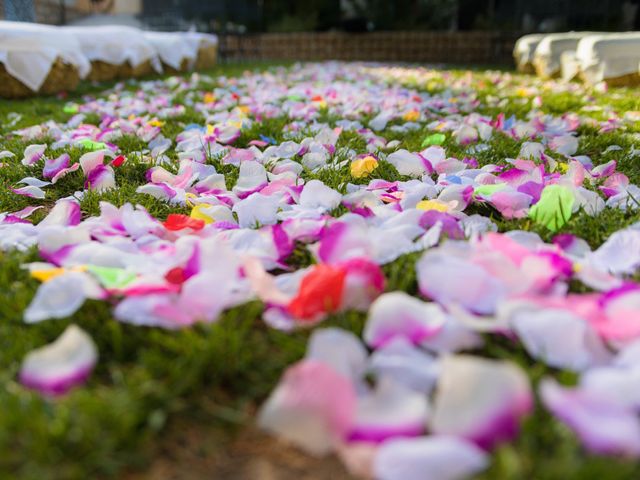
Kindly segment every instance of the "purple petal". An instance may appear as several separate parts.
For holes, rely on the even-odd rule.
[[[615,454],[633,457],[640,457],[640,420],[634,410],[622,406],[601,395],[584,390],[563,388],[553,380],[547,379],[540,384],[540,395],[545,406],[558,418],[576,433],[585,447],[592,453],[609,455]]]

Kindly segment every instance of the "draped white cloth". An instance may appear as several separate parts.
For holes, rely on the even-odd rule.
[[[57,58],[76,67],[81,78],[85,77],[90,71],[90,64],[76,38],[58,28],[45,25],[18,22],[0,21],[0,61],[11,75],[32,90],[37,91],[41,87],[50,71],[52,66]]]
[[[132,27],[115,26],[60,27],[63,31],[67,32],[79,41],[85,56],[91,61],[101,61],[115,65],[121,65],[127,62],[134,68],[147,61],[151,61],[153,67],[157,72],[161,72],[161,67],[154,46],[145,37],[142,31]]]
[[[191,65],[197,57],[198,46],[188,39],[185,34],[178,32],[143,32],[144,37],[153,47],[156,53],[163,63],[177,70],[180,69],[183,60],[187,59]]]
[[[640,32],[625,32],[627,33],[591,35],[581,40],[577,46],[576,55],[576,61],[586,81],[590,83],[594,83],[631,74],[639,74],[640,66]]]
[[[547,35],[542,38],[536,48],[534,54],[534,63],[540,74],[546,77],[551,76],[561,71],[561,56],[563,52],[572,51],[576,50],[580,40],[590,35],[594,35],[594,32],[568,32],[566,33],[556,33]]]
[[[530,34],[519,38],[516,43],[514,48],[513,55],[517,66],[520,67],[533,63],[533,56],[536,48],[540,42],[545,36],[545,34]]]

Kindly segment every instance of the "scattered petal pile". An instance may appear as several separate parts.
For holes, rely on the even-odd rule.
[[[337,454],[354,475],[390,479],[464,479],[488,468],[494,448],[518,438],[522,421],[541,405],[572,431],[590,453],[640,457],[640,191],[628,166],[640,151],[612,145],[604,152],[582,142],[586,131],[625,132],[631,142],[638,142],[638,111],[621,115],[592,108],[556,115],[544,111],[541,94],[567,92],[586,98],[600,93],[583,86],[527,80],[504,73],[487,73],[480,78],[425,69],[363,64],[304,64],[231,78],[194,76],[116,85],[112,90],[72,105],[67,122],[47,121],[5,134],[24,149],[0,151],[1,170],[20,172],[4,189],[24,207],[0,214],[0,250],[37,251],[39,260],[24,265],[25,274],[42,283],[22,316],[27,324],[72,316],[89,300],[108,302],[117,321],[174,330],[217,320],[226,310],[260,300],[266,325],[289,332],[313,328],[305,357],[289,367],[258,413],[258,424],[264,429],[314,455]],[[97,360],[97,348],[81,328],[71,325],[58,340],[27,355],[18,376],[22,384],[48,396],[61,395],[88,378]],[[534,383],[523,365],[496,355],[489,346],[496,343],[527,352],[522,358],[548,366],[546,377]],[[606,238],[580,238],[571,233],[578,222],[596,222],[613,215],[620,219],[620,228]],[[321,323],[360,311],[362,335]],[[577,384],[559,384],[552,369],[574,371]],[[401,280],[392,271],[402,261]],[[509,105],[522,114],[504,115]]]

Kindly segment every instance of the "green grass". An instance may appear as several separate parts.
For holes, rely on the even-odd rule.
[[[21,269],[21,264],[38,259],[36,252],[0,252],[0,478],[75,479],[118,476],[123,470],[144,469],[157,453],[170,426],[188,418],[202,418],[210,435],[228,437],[252,422],[255,409],[274,386],[285,367],[303,356],[309,332],[283,333],[266,327],[260,319],[263,305],[256,302],[226,312],[218,323],[174,331],[136,327],[115,322],[107,302],[88,302],[71,318],[26,325],[21,317],[39,285]],[[590,479],[607,480],[640,478],[640,468],[635,463],[587,456],[567,429],[539,408],[526,422],[518,440],[497,450],[492,466],[481,479]],[[95,339],[101,358],[87,385],[59,399],[49,400],[21,387],[16,379],[21,360],[29,351],[55,339],[69,323],[77,323]],[[62,110],[66,101],[81,101],[81,95],[97,95],[106,86],[90,86],[68,99],[48,98],[0,102],[0,149],[12,150],[19,159],[27,143],[12,138],[9,131],[52,119],[63,121],[71,116]],[[632,182],[640,182],[640,157],[632,158],[626,154],[633,145],[640,148],[639,125],[632,125],[625,131],[601,134],[591,127],[581,127],[579,153],[590,155],[595,164],[615,158]],[[84,216],[97,215],[102,199],[118,205],[128,202],[142,204],[157,218],[181,210],[134,191],[143,182],[147,165],[134,159],[116,172],[117,190],[86,195],[80,204]],[[631,90],[615,90],[605,93],[561,93],[540,89],[544,112],[558,115],[593,104],[620,113],[640,109],[640,95]],[[613,232],[640,219],[638,213],[607,210],[596,219],[579,212],[562,230],[579,235],[596,248]],[[553,370],[530,359],[516,344],[491,338],[481,354],[515,361],[526,369],[534,384],[545,375],[554,375],[566,382],[574,381],[571,375]],[[419,254],[410,254],[384,267],[389,289],[418,293],[414,266]],[[19,165],[0,168],[0,211],[15,211],[35,202],[6,190],[28,174],[28,169]],[[486,74],[474,72],[476,81],[485,84],[478,97],[483,100],[496,95],[510,100],[505,106],[480,108],[478,112],[493,115],[503,112],[521,117],[529,110],[510,89],[499,88],[484,79]],[[480,164],[501,163],[517,155],[521,143],[500,135],[490,141],[491,150],[478,155]],[[244,132],[237,145],[242,146],[261,133],[281,141],[285,119],[275,117]],[[83,187],[82,173],[76,172],[47,191],[45,207]],[[502,232],[517,228],[535,231],[548,241],[553,235],[526,220],[507,221],[487,208],[480,212],[493,218]],[[348,169],[305,173],[305,178],[318,178],[341,191],[350,179]],[[324,325],[336,325],[360,333],[365,318],[364,314],[346,313],[332,316]],[[429,132],[425,129],[405,135],[382,131],[384,138],[402,140],[401,147],[416,152]],[[169,122],[162,128],[165,135],[173,138],[186,124],[205,120],[188,106],[186,114]],[[218,68],[210,74],[239,75],[247,68],[267,68],[267,65],[231,65]],[[364,151],[362,138],[348,133],[341,137],[338,146]],[[389,164],[382,162],[374,175],[391,180],[403,179]],[[131,137],[117,141],[126,154],[140,150],[144,144]],[[306,250],[299,247],[289,261],[298,267],[312,262]],[[448,138],[444,146],[450,156],[465,157],[465,149]],[[218,165],[231,189],[237,177],[237,168]],[[435,80],[428,84],[411,83],[411,87],[439,92],[447,86]],[[13,128],[8,126],[11,111],[23,116]],[[622,146],[623,152],[601,153],[612,143]],[[513,83],[529,84],[531,80],[515,75]],[[36,222],[45,216],[45,208],[33,215]],[[75,161],[83,152],[70,150]],[[452,71],[454,78],[466,74],[462,71]],[[325,115],[324,121],[337,120]]]

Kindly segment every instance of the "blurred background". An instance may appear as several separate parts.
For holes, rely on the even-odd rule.
[[[372,60],[495,63],[510,62],[514,41],[524,33],[576,30],[621,31],[638,29],[640,0],[308,0],[0,0],[0,19],[57,24],[122,24],[153,30],[169,31],[190,29],[218,34],[220,38],[220,55],[222,59],[275,59],[318,60],[330,58],[349,60]]]

